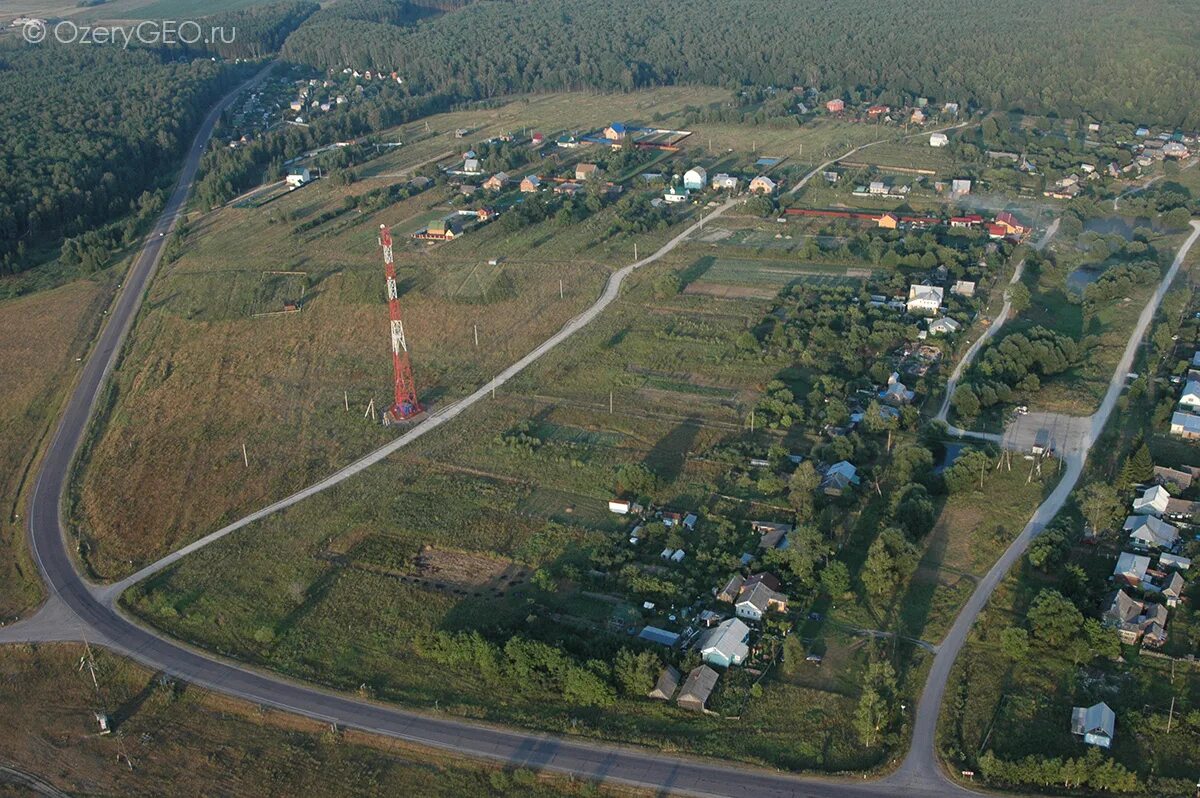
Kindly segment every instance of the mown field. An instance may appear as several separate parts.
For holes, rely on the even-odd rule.
[[[69,794],[144,796],[217,794],[238,795],[378,795],[415,794],[448,798],[462,796],[636,796],[641,792],[542,775],[527,769],[503,769],[487,764],[450,757],[442,752],[346,730],[230,700],[181,683],[166,680],[122,658],[94,649],[99,690],[94,689],[88,671],[79,668],[83,645],[38,646],[0,649],[0,749],[5,765],[33,775]],[[95,711],[105,711],[116,729],[108,737],[96,734]],[[0,788],[4,795],[32,794],[6,785]]]
[[[0,618],[9,618],[38,603],[42,594],[40,579],[28,552],[24,522],[24,505],[37,450],[46,442],[58,413],[60,404],[78,366],[75,359],[85,353],[115,280],[111,274],[0,302],[0,374],[4,375],[0,382],[0,501],[4,506],[0,519],[0,540],[6,556],[0,558]]]

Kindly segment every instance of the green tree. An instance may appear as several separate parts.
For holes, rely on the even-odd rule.
[[[891,664],[885,660],[869,664],[855,715],[855,726],[861,741],[867,747],[878,745],[884,738],[896,719],[896,674]]]
[[[956,388],[951,401],[952,406],[956,414],[965,420],[969,420],[978,416],[981,410],[981,404],[975,392],[970,385],[962,384]]]
[[[812,463],[806,460],[798,465],[790,479],[788,499],[790,504],[801,521],[806,521],[812,519],[816,491],[820,484],[821,478]]]
[[[1014,315],[1019,314],[1028,308],[1031,303],[1031,296],[1028,287],[1021,282],[1017,282],[1008,289],[1011,305]]]
[[[613,663],[614,676],[623,694],[633,697],[645,697],[654,687],[661,664],[659,657],[651,651],[634,652],[626,647],[618,651]]]
[[[1081,492],[1079,496],[1079,504],[1080,510],[1094,531],[1098,532],[1106,528],[1121,509],[1121,504],[1116,491],[1111,485],[1103,482],[1091,482]]]
[[[1051,589],[1042,589],[1035,598],[1030,607],[1027,614],[1034,636],[1041,641],[1053,647],[1060,647],[1065,645],[1083,625],[1083,617],[1075,605],[1060,593]]]
[[[1009,626],[1000,632],[999,639],[1001,649],[1006,656],[1015,662],[1023,662],[1027,658],[1030,647],[1027,630],[1018,627]]]
[[[878,599],[893,595],[898,588],[907,581],[915,570],[919,557],[916,547],[910,543],[900,530],[889,528],[882,531],[868,549],[868,553],[861,574],[861,579],[869,594]]]
[[[820,582],[822,590],[830,596],[835,598],[840,597],[849,592],[851,587],[849,570],[845,563],[839,560],[831,560],[822,570],[820,574]]]

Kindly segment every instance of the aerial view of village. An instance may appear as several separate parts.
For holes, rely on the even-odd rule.
[[[1188,2],[918,0],[905,14],[858,0],[617,0],[603,7],[576,0],[15,0],[0,8],[0,765],[0,795],[863,796],[1050,795],[1200,796],[1200,592],[1190,565],[1200,554],[1200,269],[1199,19]]]

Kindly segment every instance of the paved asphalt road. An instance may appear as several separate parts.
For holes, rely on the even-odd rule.
[[[159,636],[122,615],[115,607],[116,590],[88,584],[77,572],[63,532],[60,506],[70,467],[84,433],[88,418],[159,259],[163,243],[194,180],[199,159],[221,106],[209,115],[190,150],[179,183],[139,257],[71,397],[43,461],[30,501],[28,519],[34,556],[51,592],[45,607],[28,621],[0,631],[0,641],[88,639],[196,685],[282,710],[469,755],[584,777],[609,780],[658,790],[708,796],[811,796],[815,798],[853,798],[905,794],[918,797],[968,794],[943,777],[933,751],[933,732],[949,667],[990,590],[1025,547],[1014,544],[981,585],[955,623],[935,662],[918,711],[912,749],[897,774],[878,782],[794,777],[788,774],[598,743],[503,729],[455,719],[414,713],[345,696],[243,666]],[[635,268],[661,256],[663,251],[613,273],[598,303],[471,397],[485,395],[590,321],[618,296],[621,281]],[[360,470],[390,454],[419,429],[438,427],[479,399],[463,400],[438,412],[392,444],[349,467]],[[1040,509],[1022,535],[1024,542],[1057,510],[1074,480],[1070,476]],[[710,215],[709,220],[733,207],[731,200]],[[671,241],[664,250],[675,247],[691,230]]]

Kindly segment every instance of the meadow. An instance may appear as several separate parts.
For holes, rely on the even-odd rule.
[[[11,556],[0,557],[0,618],[8,619],[37,604],[43,592],[39,576],[29,554],[24,523],[25,501],[40,450],[47,441],[66,391],[78,367],[76,360],[85,354],[115,284],[115,269],[91,279],[71,282],[59,287],[0,302],[0,373],[5,376],[0,382],[0,501],[4,507],[0,520],[0,543]]]
[[[406,326],[422,401],[434,409],[474,389],[595,300],[610,270],[664,243],[678,227],[612,235],[611,208],[566,227],[551,219],[510,232],[495,223],[471,229],[457,240],[435,244],[411,243],[401,237],[465,202],[439,185],[376,211],[346,205],[447,159],[481,138],[526,128],[548,131],[597,129],[615,118],[660,124],[679,122],[685,108],[717,100],[722,93],[710,89],[666,88],[622,95],[550,95],[523,97],[496,107],[442,114],[383,134],[381,139],[407,142],[356,168],[356,183],[321,180],[254,208],[241,203],[188,215],[186,235],[175,248],[180,255],[157,275],[107,392],[75,480],[71,504],[75,526],[94,575],[116,577],[273,498],[291,492],[388,439],[392,433],[362,418],[369,403],[384,407],[390,379],[377,226],[386,222],[397,232],[396,258]],[[779,143],[825,140],[834,128],[821,125],[776,133]],[[302,292],[299,312],[276,313],[298,289]],[[687,149],[667,160],[680,173],[692,159]],[[551,157],[558,164],[588,157],[585,150]],[[300,272],[282,284],[275,272]],[[454,137],[460,127],[472,131],[464,140]]]
[[[94,689],[87,670],[80,671],[82,644],[29,647],[9,646],[0,651],[0,752],[6,765],[32,775],[69,794],[156,796],[168,794],[307,795],[315,796],[420,794],[440,798],[464,796],[610,797],[642,795],[641,791],[595,784],[455,758],[440,751],[344,729],[246,704],[156,675],[122,658],[93,648],[99,690]],[[115,732],[98,736],[93,712],[106,711]],[[30,794],[5,783],[0,789],[5,796]]]

